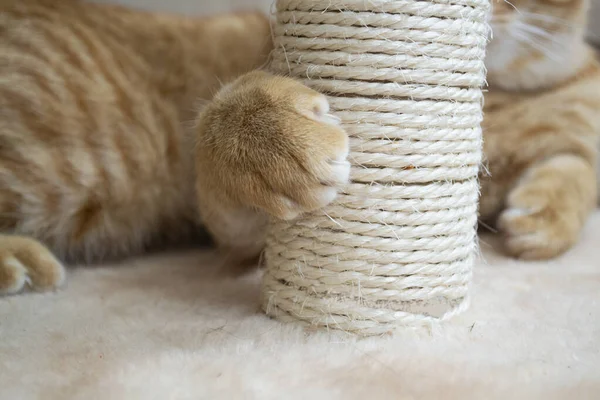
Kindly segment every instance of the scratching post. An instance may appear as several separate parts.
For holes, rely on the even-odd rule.
[[[293,222],[273,222],[267,241],[262,305],[266,313],[282,321],[299,321],[312,326],[346,331],[362,335],[377,335],[391,332],[398,326],[427,324],[448,318],[466,307],[472,266],[476,250],[476,226],[478,191],[477,175],[481,157],[482,86],[485,76],[483,60],[488,33],[487,20],[490,0],[278,0],[272,70],[302,79],[309,86],[329,95],[331,107],[350,136],[351,181],[331,206]]]

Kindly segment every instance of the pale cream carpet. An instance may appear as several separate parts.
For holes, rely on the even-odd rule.
[[[225,278],[217,271],[215,254],[204,252],[156,256],[101,268],[73,270],[67,288],[57,293],[0,298],[0,396],[1,400],[52,399],[120,400],[155,399],[458,399],[600,399],[600,211],[590,221],[580,245],[561,258],[549,263],[523,263],[504,258],[491,248],[495,240],[484,236],[483,257],[476,267],[472,306],[468,312],[443,329],[432,332],[407,332],[395,338],[355,341],[345,335],[307,334],[295,326],[284,326],[263,316],[258,309],[259,276],[255,274],[242,279]]]

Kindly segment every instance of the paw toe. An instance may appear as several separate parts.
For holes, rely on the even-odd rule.
[[[526,260],[535,260],[548,258],[553,256],[555,252],[543,233],[531,233],[527,234],[519,234],[515,235],[507,234],[505,241],[505,248],[508,254],[514,257]]]
[[[341,161],[332,161],[329,163],[330,167],[330,174],[328,178],[322,183],[336,186],[343,185],[348,183],[350,175],[351,166],[349,162],[345,160]]]
[[[31,286],[38,290],[49,290],[60,286],[64,283],[66,274],[64,268],[61,263],[49,253],[40,254],[36,261],[36,266],[30,268]]]
[[[32,239],[19,237],[6,237],[2,239],[6,243],[0,243],[0,293],[5,294],[11,294],[19,292],[26,287],[36,290],[44,291],[53,289],[61,285],[65,280],[65,270],[63,266],[52,254],[46,247]]]
[[[509,224],[513,221],[517,219],[531,215],[533,212],[532,210],[525,208],[510,208],[502,213],[500,222],[503,223]]]
[[[301,206],[296,202],[288,197],[284,196],[279,196],[279,200],[276,202],[278,206],[275,210],[271,210],[271,213],[277,217],[284,220],[290,220],[294,219],[300,215],[302,211]]]
[[[27,268],[17,259],[15,257],[9,256],[0,260],[0,294],[12,294],[20,292],[28,282]]]
[[[336,188],[332,187],[321,187],[315,191],[316,199],[315,204],[316,202],[316,208],[320,208],[325,206],[333,202],[337,196],[338,193]]]
[[[277,217],[284,220],[292,220],[304,213],[313,211],[324,207],[333,202],[337,196],[337,189],[334,187],[323,185],[306,190],[305,192],[298,194],[296,201],[284,196],[280,196],[276,202],[276,207],[269,211]]]

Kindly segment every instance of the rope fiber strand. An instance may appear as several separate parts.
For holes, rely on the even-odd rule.
[[[479,185],[477,179],[481,157],[482,86],[485,80],[484,55],[488,37],[489,0],[278,0],[271,69],[276,73],[292,76],[329,96],[332,110],[341,120],[350,137],[351,182],[331,205],[325,209],[291,222],[272,221],[265,251],[266,268],[262,290],[262,306],[267,314],[282,321],[301,322],[312,327],[341,330],[363,336],[387,334],[402,326],[429,325],[451,317],[467,307],[472,268],[477,249],[476,224]]]

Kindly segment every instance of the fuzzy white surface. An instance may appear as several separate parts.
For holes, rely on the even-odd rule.
[[[494,238],[483,237],[483,260],[476,266],[472,305],[469,311],[436,332],[410,331],[395,337],[356,341],[342,334],[306,334],[301,328],[281,324],[264,317],[258,309],[259,279],[257,274],[240,278],[225,277],[218,271],[216,256],[209,252],[157,255],[116,265],[73,270],[67,287],[56,293],[0,298],[0,400],[59,399],[161,400],[206,399],[524,399],[583,399],[600,397],[600,211],[589,222],[580,245],[559,259],[545,263],[526,263],[504,258],[490,248]]]

